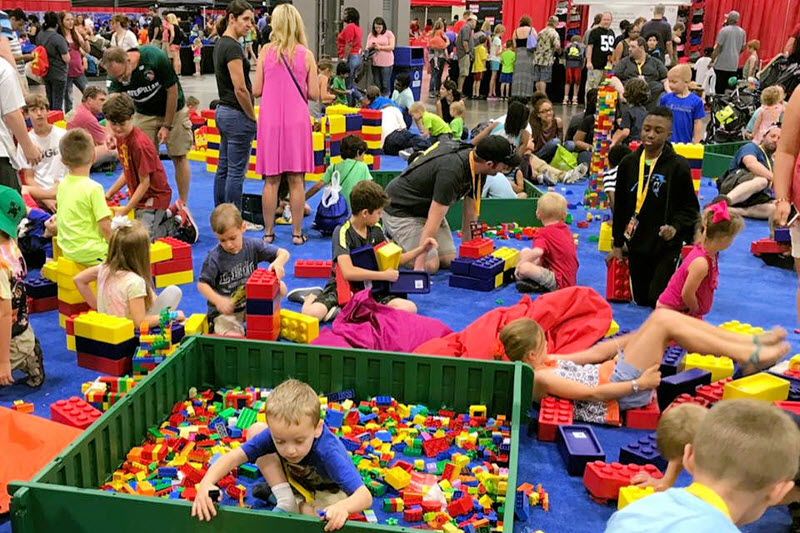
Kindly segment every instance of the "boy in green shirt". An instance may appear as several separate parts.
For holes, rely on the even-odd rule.
[[[506,47],[500,56],[502,66],[500,78],[501,86],[501,96],[504,100],[509,96],[510,88],[512,81],[515,67],[516,53],[513,47],[513,42],[510,40],[506,42]]]
[[[451,127],[439,116],[425,110],[424,104],[420,102],[416,102],[410,107],[409,112],[412,118],[418,127],[423,138],[429,138],[432,143],[437,142],[443,136],[452,137]]]
[[[450,123],[450,128],[454,139],[459,140],[463,139],[464,127],[464,118],[466,111],[465,103],[459,100],[451,103],[449,107],[450,113],[453,118]]]
[[[334,103],[337,104],[347,105],[350,92],[347,88],[346,83],[346,79],[349,73],[349,68],[346,62],[338,62],[336,69],[336,75],[333,77],[331,91],[336,97]]]
[[[358,137],[353,135],[348,135],[342,139],[340,151],[343,162],[328,166],[321,180],[306,192],[306,201],[315,195],[321,188],[330,183],[334,172],[338,172],[340,185],[342,190],[340,194],[344,195],[348,205],[348,209],[352,212],[350,201],[350,194],[354,186],[361,181],[373,180],[368,167],[363,161],[363,157],[367,149],[366,143]]]

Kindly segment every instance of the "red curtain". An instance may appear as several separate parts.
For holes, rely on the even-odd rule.
[[[510,39],[512,32],[518,27],[519,19],[524,15],[530,15],[533,28],[539,31],[545,27],[550,16],[554,15],[558,0],[503,0],[502,13],[502,19],[506,29],[503,39],[505,40]],[[588,14],[588,5],[581,8],[582,14],[582,34],[586,26],[586,18]]]
[[[762,45],[758,56],[766,63],[783,50],[792,30],[800,21],[800,0],[706,0],[703,31],[703,47],[713,47],[717,36],[724,23],[725,15],[732,10],[738,11],[741,16],[739,24],[746,32],[748,41],[758,39]],[[747,56],[743,54],[742,63]]]

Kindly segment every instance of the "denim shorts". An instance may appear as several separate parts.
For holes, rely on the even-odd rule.
[[[616,364],[610,380],[612,382],[622,382],[637,379],[642,375],[642,371],[632,366],[624,360],[624,352],[620,350]],[[623,397],[618,400],[619,406],[621,410],[625,410],[647,406],[652,400],[653,390],[641,390],[638,392],[629,394]]]

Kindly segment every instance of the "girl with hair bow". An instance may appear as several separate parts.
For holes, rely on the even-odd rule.
[[[730,247],[737,234],[745,227],[742,217],[737,214],[729,212],[727,198],[721,195],[705,208],[701,216],[700,235],[672,277],[663,293],[659,297],[657,307],[676,310],[700,319],[710,311],[718,281],[718,253]]]

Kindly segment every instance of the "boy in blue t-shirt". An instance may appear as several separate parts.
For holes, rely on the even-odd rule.
[[[700,143],[703,137],[704,131],[702,120],[705,116],[704,104],[701,98],[689,90],[689,84],[691,80],[691,68],[685,64],[681,64],[670,69],[668,73],[668,81],[671,93],[666,93],[661,96],[659,106],[665,106],[673,112],[673,124],[671,142],[676,143]]]
[[[247,442],[240,447],[232,450],[213,463],[197,488],[197,495],[192,507],[192,514],[201,520],[209,520],[217,513],[208,491],[217,489],[216,484],[235,468],[247,462],[255,463],[259,468],[277,501],[276,508],[286,512],[297,512],[317,516],[316,511],[324,511],[322,518],[328,522],[323,530],[332,531],[342,528],[350,514],[362,512],[372,506],[372,497],[344,446],[320,417],[319,397],[309,385],[294,379],[288,379],[276,387],[267,398],[265,404],[266,424],[256,422],[247,431]],[[291,485],[305,498],[299,506]],[[287,473],[291,477],[292,485],[288,482]]]
[[[705,416],[696,432],[693,442],[684,446],[683,465],[693,476],[693,483],[686,488],[674,488],[644,497],[612,515],[607,525],[606,533],[629,533],[647,531],[651,533],[691,533],[711,531],[718,533],[739,533],[739,526],[758,520],[768,507],[779,504],[793,487],[800,456],[800,431],[789,415],[769,403],[748,399],[734,399],[715,404]]]

